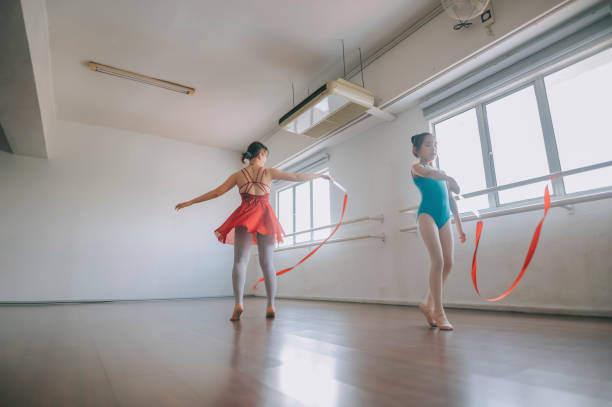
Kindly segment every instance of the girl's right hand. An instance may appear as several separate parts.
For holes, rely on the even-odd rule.
[[[333,182],[333,178],[329,175],[325,174],[321,174],[320,177],[321,178],[325,179],[331,182]]]

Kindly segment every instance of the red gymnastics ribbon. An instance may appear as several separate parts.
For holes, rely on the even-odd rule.
[[[522,269],[513,283],[508,290],[498,297],[494,298],[485,298],[486,301],[493,302],[500,300],[507,296],[517,285],[523,276],[536,250],[538,243],[543,223],[550,208],[550,195],[548,187],[546,185],[544,197],[544,213],[534,232],[529,249],[526,256]],[[472,280],[475,289],[479,296],[480,294],[477,283],[476,273],[477,267],[477,255],[478,247],[483,227],[483,221],[478,221],[476,230],[475,247],[472,264]]]
[[[293,266],[282,270],[277,272],[275,276],[279,276],[288,272],[292,270],[301,264],[310,257],[316,252],[331,238],[341,225],[343,220],[346,208],[348,197],[345,189],[335,182],[333,183],[340,188],[345,192],[344,197],[342,211],[340,219],[331,234],[314,249],[303,258],[299,262]],[[263,277],[257,281],[253,287],[253,290],[257,290],[257,285],[264,281]]]

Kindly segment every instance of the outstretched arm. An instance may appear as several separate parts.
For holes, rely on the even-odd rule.
[[[278,170],[278,169],[271,168],[269,169],[272,180],[284,180],[296,182],[301,182],[311,180],[311,179],[322,178],[329,180],[332,180],[331,176],[323,174],[313,173],[291,173]]]
[[[225,182],[213,190],[208,192],[189,201],[184,202],[177,204],[175,208],[177,211],[184,208],[192,205],[198,203],[213,199],[218,197],[224,194],[236,185],[236,174],[232,174]]]

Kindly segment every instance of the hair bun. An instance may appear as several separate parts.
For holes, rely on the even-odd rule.
[[[266,146],[265,146],[261,143],[257,141],[255,141],[250,144],[247,149],[248,150],[241,154],[243,164],[247,159],[250,160],[258,156],[261,150],[269,151],[268,150]]]

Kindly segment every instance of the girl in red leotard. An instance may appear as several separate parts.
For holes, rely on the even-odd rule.
[[[259,142],[252,142],[242,157],[243,163],[248,160],[248,166],[230,175],[225,182],[215,189],[189,201],[177,204],[175,209],[179,210],[191,205],[219,197],[237,185],[243,202],[214,233],[222,243],[234,244],[234,261],[232,275],[235,303],[235,307],[230,320],[235,321],[239,320],[243,311],[243,295],[250,248],[251,244],[257,244],[260,264],[264,275],[267,297],[266,318],[275,318],[274,298],[276,289],[276,277],[273,262],[274,241],[282,242],[283,230],[269,202],[270,184],[272,180],[284,180],[298,182],[319,178],[332,179],[327,175],[311,173],[305,174],[288,173],[272,168],[264,168],[269,149]]]

